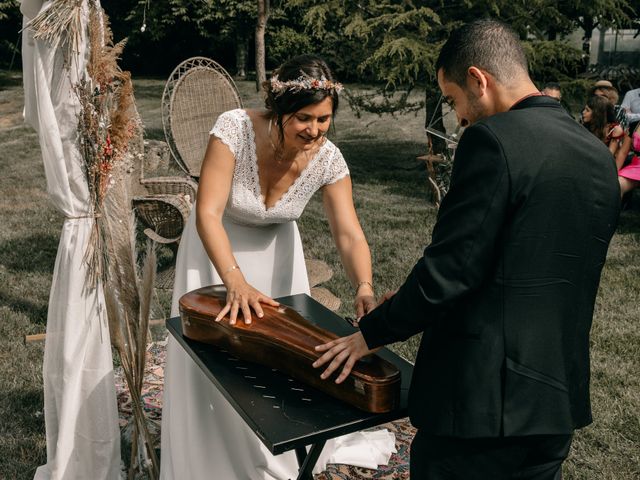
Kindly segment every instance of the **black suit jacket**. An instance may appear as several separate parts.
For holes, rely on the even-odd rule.
[[[591,422],[589,391],[589,334],[601,271],[617,221],[620,199],[614,159],[603,143],[572,119],[556,100],[537,96],[524,99],[509,111],[486,118],[466,129],[459,142],[449,190],[442,203],[430,244],[394,297],[363,318],[359,326],[369,347],[381,346],[423,332],[412,381],[409,408],[412,424],[433,434],[466,437],[482,437],[568,433]]]

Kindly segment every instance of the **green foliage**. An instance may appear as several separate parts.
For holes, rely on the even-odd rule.
[[[568,110],[577,114],[581,110],[588,95],[589,89],[593,82],[582,78],[578,78],[583,67],[583,60],[581,51],[560,40],[551,41],[545,40],[537,41],[522,42],[527,55],[531,76],[541,89],[545,83],[551,81],[560,83],[563,99],[563,103]]]
[[[542,82],[563,80],[576,77],[583,67],[582,58],[582,52],[563,41],[558,40],[554,41],[542,41],[536,40],[523,43],[529,64],[529,67],[532,78]]]
[[[340,76],[348,80],[365,81],[379,84],[379,91],[375,94],[353,94],[347,97],[353,108],[360,112],[364,110],[380,114],[416,109],[417,105],[407,103],[408,93],[417,85],[425,88],[430,96],[437,95],[434,64],[441,46],[450,31],[463,23],[488,16],[505,21],[517,31],[525,42],[532,75],[538,81],[556,81],[567,82],[578,75],[584,68],[582,53],[565,42],[554,39],[589,23],[583,16],[595,18],[603,25],[620,24],[628,18],[629,0],[598,0],[594,2],[573,1],[561,2],[546,0],[463,0],[462,4],[439,1],[401,1],[393,0],[352,2],[343,0],[331,0],[321,3],[310,0],[289,0],[285,5],[304,10],[302,22],[307,32],[334,63]]]
[[[269,63],[274,66],[279,65],[293,56],[315,51],[314,47],[309,36],[285,25],[281,25],[268,29],[266,37],[266,43],[268,46],[268,53]]]
[[[215,2],[209,1],[212,16],[221,27],[222,33],[231,37],[239,35],[246,37],[253,29],[255,25],[258,11],[256,0],[218,0]]]
[[[367,111],[378,113],[386,113],[414,111],[423,107],[423,102],[413,102],[407,101],[412,89],[418,84],[435,83],[433,68],[439,46],[428,39],[439,36],[440,19],[434,10],[417,2],[388,0],[355,2],[340,0],[331,0],[319,3],[311,0],[289,0],[285,8],[297,8],[304,11],[302,22],[307,33],[319,47],[319,53],[326,57],[335,68],[337,74],[343,79],[378,84],[379,91],[372,94],[352,93],[346,97],[356,112]]]
[[[414,88],[410,87],[402,89],[378,89],[373,92],[369,92],[358,90],[345,90],[344,93],[350,106],[357,118],[361,118],[363,112],[374,113],[378,115],[386,114],[390,114],[394,116],[398,113],[405,113],[421,111],[425,107],[425,102],[421,100],[416,101],[415,98],[411,99]]]
[[[20,64],[20,57],[19,52],[20,48],[19,39],[19,33],[21,26],[20,0],[0,0],[0,67],[8,68],[13,60],[12,68],[19,68]]]
[[[115,38],[129,37],[129,42],[123,56],[123,66],[141,72],[147,71],[168,73],[179,62],[191,56],[202,55],[213,58],[231,70],[234,64],[235,44],[239,41],[246,41],[252,35],[257,10],[255,0],[210,0],[204,1],[182,0],[173,0],[149,2],[145,0],[124,0],[117,2],[104,2],[104,7],[111,19]]]
[[[362,71],[369,71],[380,80],[386,81],[386,86],[394,88],[399,85],[411,85],[425,74],[433,78],[433,68],[436,58],[435,48],[426,41],[432,29],[432,25],[439,22],[438,16],[431,10],[423,7],[406,11],[396,6],[389,6],[388,10],[383,8],[380,16],[367,19],[364,23],[365,28],[359,32],[350,29],[354,24],[347,25],[345,33],[349,34],[352,30],[355,37],[367,42],[371,45],[372,55],[364,60],[358,68]]]
[[[466,0],[454,3],[437,0],[407,1],[392,0],[355,2],[334,0],[318,3],[311,0],[290,0],[286,5],[304,9],[303,23],[307,32],[331,54],[336,51],[340,57],[348,59],[350,65],[338,69],[345,79],[377,83],[381,87],[377,95],[351,95],[348,100],[357,111],[365,110],[377,113],[412,110],[416,105],[407,105],[405,101],[408,92],[417,85],[426,88],[428,97],[437,95],[434,66],[441,45],[451,30],[462,24],[478,18],[491,17],[504,21],[514,28],[524,41],[533,79],[542,82],[553,80],[568,84],[584,70],[585,62],[582,52],[557,39],[579,28],[585,29],[588,37],[595,26],[620,26],[628,24],[633,11],[630,0],[597,0],[590,2],[571,0],[560,2],[548,0]],[[355,45],[344,52],[345,45],[355,40]],[[581,87],[575,86],[569,90],[578,92]]]
[[[237,27],[246,27],[254,24],[257,10],[255,0],[212,0],[204,1],[182,0],[167,0],[160,2],[147,2],[147,0],[128,1],[122,3],[126,20],[141,25],[144,19],[151,37],[155,40],[163,39],[172,33],[174,26],[182,24],[189,25],[196,30],[197,34],[203,39],[212,38],[219,34],[233,36]]]
[[[564,0],[560,2],[548,0],[382,0],[273,0],[267,32],[267,64],[271,69],[292,55],[304,52],[317,53],[325,57],[342,80],[378,84],[382,103],[358,100],[362,107],[369,102],[374,111],[393,110],[393,102],[406,109],[398,99],[415,87],[426,88],[431,96],[438,92],[433,66],[441,45],[451,30],[464,23],[484,17],[501,19],[512,26],[524,40],[532,42],[527,49],[534,78],[538,81],[572,79],[585,68],[578,58],[579,52],[563,43],[552,43],[578,28],[584,29],[587,36],[598,26],[629,26],[638,16],[639,0]],[[234,73],[236,45],[243,44],[248,48],[249,69],[253,61],[251,53],[257,10],[257,0],[168,0],[151,2],[147,0],[123,0],[103,3],[111,19],[116,39],[130,38],[123,57],[124,68],[165,74],[181,60],[194,55],[205,55],[213,58]],[[8,63],[20,25],[19,0],[0,0],[0,62]],[[4,28],[10,20],[12,28]],[[398,90],[400,96],[391,95]]]
[[[389,89],[414,85],[418,79],[431,76],[436,53],[430,43],[426,41],[434,26],[439,24],[439,17],[432,9],[422,6],[416,6],[416,2],[408,1],[399,2],[393,0],[353,2],[340,0],[330,0],[319,4],[311,0],[290,0],[287,5],[307,9],[302,21],[308,34],[317,40],[323,52],[345,53],[352,62],[343,72],[347,78],[379,82]]]
[[[553,0],[464,0],[465,9],[461,8],[452,8],[447,10],[447,16],[443,15],[443,23],[453,20],[465,22],[488,16],[500,19],[512,26],[523,38],[532,35],[539,39],[555,40],[556,35],[565,35],[579,28],[588,29],[594,26],[611,27],[628,25],[634,14],[633,3],[638,0],[564,0],[560,2]]]
[[[20,6],[20,0],[0,0],[0,21],[4,20],[8,18],[8,12],[12,10],[18,10]]]

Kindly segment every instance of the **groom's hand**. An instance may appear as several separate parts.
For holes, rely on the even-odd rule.
[[[349,336],[339,338],[328,343],[316,346],[315,350],[319,352],[325,352],[320,358],[313,363],[313,368],[318,368],[330,362],[327,367],[321,375],[321,379],[326,379],[344,363],[342,371],[335,381],[337,384],[341,383],[347,378],[356,362],[361,358],[378,350],[369,350],[361,332],[357,332]]]
[[[391,298],[396,294],[398,290],[393,290],[395,291],[389,291],[384,294],[378,301],[377,306],[380,306],[382,303]]]

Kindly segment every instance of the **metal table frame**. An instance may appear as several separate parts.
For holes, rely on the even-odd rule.
[[[327,440],[349,433],[372,427],[407,416],[408,392],[413,368],[411,364],[388,349],[382,349],[377,354],[396,365],[401,371],[402,379],[400,408],[389,413],[373,414],[361,411],[343,402],[296,381],[276,370],[242,361],[213,346],[188,339],[183,336],[179,316],[166,321],[168,330],[225,397],[272,454],[277,455],[294,449],[300,468],[297,480],[312,480],[312,470]],[[308,320],[341,336],[351,334],[356,330],[343,319],[306,295],[300,294],[276,299],[281,303],[295,309]],[[307,445],[311,446],[307,452]]]

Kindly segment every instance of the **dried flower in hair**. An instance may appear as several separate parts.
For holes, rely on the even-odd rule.
[[[271,78],[270,83],[271,90],[276,97],[282,94],[286,91],[297,92],[304,90],[319,90],[334,91],[339,94],[343,89],[343,85],[341,83],[328,80],[324,75],[317,79],[310,76],[303,72],[301,72],[301,76],[293,80],[281,81],[277,75],[275,75]]]

